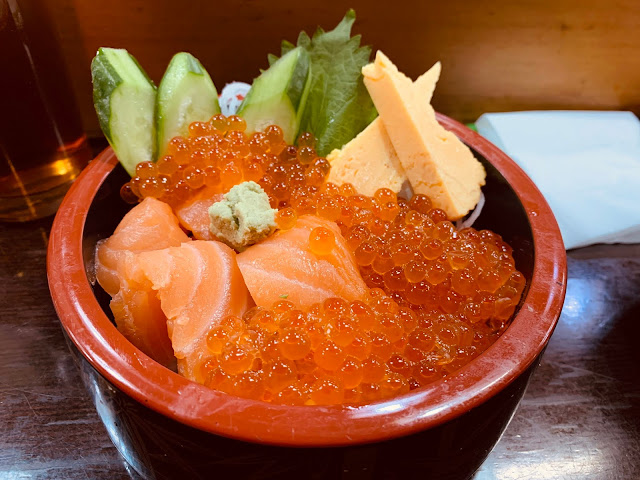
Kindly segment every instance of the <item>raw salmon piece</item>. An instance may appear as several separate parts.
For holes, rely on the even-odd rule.
[[[101,286],[112,296],[110,306],[119,331],[133,344],[156,361],[170,368],[175,367],[176,362],[166,326],[166,318],[160,308],[156,293],[152,291],[150,283],[123,274],[123,267],[131,263],[135,257],[135,253],[178,245],[190,239],[180,227],[177,219],[168,205],[153,198],[146,198],[125,215],[112,236],[98,243],[96,250],[96,277]]]
[[[161,308],[166,316],[168,331],[175,355],[178,360],[178,372],[189,379],[202,382],[199,370],[200,365],[211,355],[206,346],[206,337],[210,330],[218,325],[221,320],[230,315],[242,316],[253,304],[237,265],[235,252],[224,244],[216,241],[192,241],[179,246],[157,251],[145,252],[137,255],[135,268],[139,273],[135,272],[130,276],[139,278],[140,274],[149,281],[153,290],[157,291]]]
[[[110,303],[110,307],[114,315],[118,329],[129,341],[146,354],[166,367],[176,370],[176,361],[167,329],[167,318],[161,309],[161,305],[156,292],[152,290],[150,282],[139,282],[132,278],[127,278],[121,273],[121,287]],[[121,266],[128,265],[135,261],[137,255],[127,251],[124,258],[121,262]]]
[[[299,218],[295,226],[291,230],[280,231],[263,241],[250,247],[245,251],[237,256],[238,264],[250,293],[257,305],[269,308],[276,301],[284,297],[302,309],[331,297],[339,297],[350,301],[362,298],[367,290],[353,256],[348,249],[337,225],[333,222],[310,215],[306,215]],[[329,255],[317,256],[309,250],[309,235],[313,229],[321,226],[329,229],[335,234],[336,246]]]
[[[222,199],[223,194],[218,192],[213,187],[207,187],[200,191],[194,198],[189,200],[188,203],[179,206],[175,208],[175,212],[182,226],[186,229],[192,232],[193,236],[199,240],[216,240],[209,230],[210,220],[208,212],[209,207],[214,203]]]
[[[126,251],[133,252],[139,252],[165,248],[178,245],[190,239],[181,228],[178,221],[169,205],[154,198],[148,197],[129,211],[123,218],[112,236],[99,242],[96,249],[96,277],[103,289],[113,296],[117,293],[120,287],[120,279],[117,272],[118,262]]]

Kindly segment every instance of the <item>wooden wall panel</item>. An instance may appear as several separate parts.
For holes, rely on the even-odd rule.
[[[630,109],[640,111],[640,0],[554,0],[540,1],[490,0],[482,2],[457,0],[437,1],[371,1],[329,2],[325,0],[220,1],[130,0],[46,0],[61,36],[63,51],[77,94],[85,127],[91,134],[99,131],[91,103],[89,63],[98,46],[126,47],[138,58],[154,80],[159,80],[172,54],[181,50],[190,51],[204,63],[219,88],[233,79],[249,81],[265,66],[268,52],[278,52],[281,39],[295,40],[301,28],[311,32],[319,25],[331,29],[351,5],[358,15],[354,30],[362,35],[365,42],[384,51],[405,72],[415,78],[437,60],[443,62],[443,73],[434,97],[434,105],[438,110],[464,121],[473,121],[483,112],[543,108]]]

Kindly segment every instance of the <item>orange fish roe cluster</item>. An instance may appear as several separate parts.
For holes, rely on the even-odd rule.
[[[347,198],[347,213],[343,209],[339,224],[349,246],[353,251],[363,277],[369,286],[382,288],[401,305],[412,306],[421,317],[428,318],[440,313],[450,317],[451,321],[477,325],[477,333],[481,333],[482,325],[488,326],[490,332],[501,332],[507,325],[518,304],[526,282],[524,276],[516,270],[511,247],[498,235],[488,230],[463,229],[459,231],[440,209],[432,208],[430,199],[423,195],[416,195],[409,201],[397,197],[388,189],[379,189],[373,198],[354,194]]]
[[[271,310],[253,309],[244,318],[243,329],[235,331],[236,338],[247,338],[247,370],[230,372],[220,355],[207,361],[205,369],[211,367],[213,373],[203,372],[204,383],[212,387],[242,396],[287,404],[355,404],[388,398],[428,384],[457,370],[488,348],[508,326],[525,286],[525,277],[516,270],[510,247],[496,233],[468,228],[458,231],[441,209],[433,208],[428,197],[417,194],[408,202],[387,189],[379,189],[373,197],[358,195],[350,184],[339,186],[327,183],[319,189],[299,188],[291,206],[280,210],[277,217],[280,228],[292,228],[298,215],[314,214],[336,221],[370,289],[367,302],[348,302],[334,297],[304,313],[288,300],[276,303]],[[327,255],[335,246],[334,233],[320,226],[310,232],[309,248],[315,255]],[[238,349],[238,340],[232,341],[225,348]]]
[[[443,357],[443,353],[455,334],[463,334],[465,344],[473,344],[473,332],[468,328],[442,339],[420,327],[418,316],[411,308],[400,306],[379,289],[371,289],[365,301],[348,302],[339,298],[331,298],[304,311],[299,310],[291,301],[280,300],[269,309],[254,307],[241,318],[228,317],[208,334],[207,344],[212,356],[203,362],[200,369],[201,381],[209,387],[244,397],[285,404],[354,404],[392,397],[441,377],[443,373],[434,368]]]
[[[431,383],[458,369],[485,350],[499,335],[503,321],[498,325],[444,312],[433,303],[420,301],[420,307],[405,301],[396,301],[379,288],[371,288],[365,301],[348,302],[339,298],[331,298],[304,311],[286,299],[277,302],[269,309],[254,307],[241,318],[232,316],[226,318],[207,335],[207,344],[211,356],[202,363],[199,374],[201,383],[212,388],[243,397],[284,404],[298,405],[361,404],[392,397]],[[483,303],[479,308],[483,313],[487,306]]]
[[[281,127],[273,125],[251,135],[245,134],[246,122],[238,116],[225,117],[219,113],[206,122],[194,122],[189,125],[189,135],[185,137],[175,137],[169,143],[166,154],[155,163],[143,162],[137,165],[136,175],[120,189],[122,198],[129,203],[135,203],[146,197],[155,197],[175,207],[190,198],[195,192],[208,187],[212,194],[225,193],[233,186],[245,181],[254,181],[261,185],[268,195],[273,208],[287,208],[292,202],[292,197],[300,185],[315,192],[323,182],[330,169],[330,163],[325,159],[317,156],[313,147],[314,139],[310,134],[304,134],[298,139],[298,147],[285,144]]]
[[[499,235],[487,230],[468,228],[458,231],[442,210],[433,207],[429,198],[424,195],[415,195],[410,201],[397,197],[395,193],[385,188],[379,189],[373,197],[358,194],[351,184],[336,185],[327,182],[320,189],[300,187],[293,198],[292,207],[278,212],[279,228],[291,228],[295,223],[296,215],[313,214],[335,221],[354,255],[363,277],[369,287],[382,289],[402,306],[411,306],[421,317],[428,318],[442,314],[448,316],[453,323],[473,324],[478,332],[487,327],[489,332],[499,333],[505,329],[518,304],[526,283],[523,275],[516,270],[511,248]]]

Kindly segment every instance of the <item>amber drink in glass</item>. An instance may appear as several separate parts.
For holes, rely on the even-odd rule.
[[[46,216],[55,212],[62,198],[73,181],[88,162],[90,154],[57,41],[47,12],[40,0],[0,0],[0,221],[24,221]]]

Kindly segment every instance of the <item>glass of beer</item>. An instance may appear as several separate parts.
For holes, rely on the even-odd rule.
[[[56,36],[44,5],[38,0],[0,0],[0,221],[24,221],[43,217],[54,213],[70,185],[90,159],[90,152],[80,121],[72,90],[67,76]]]

